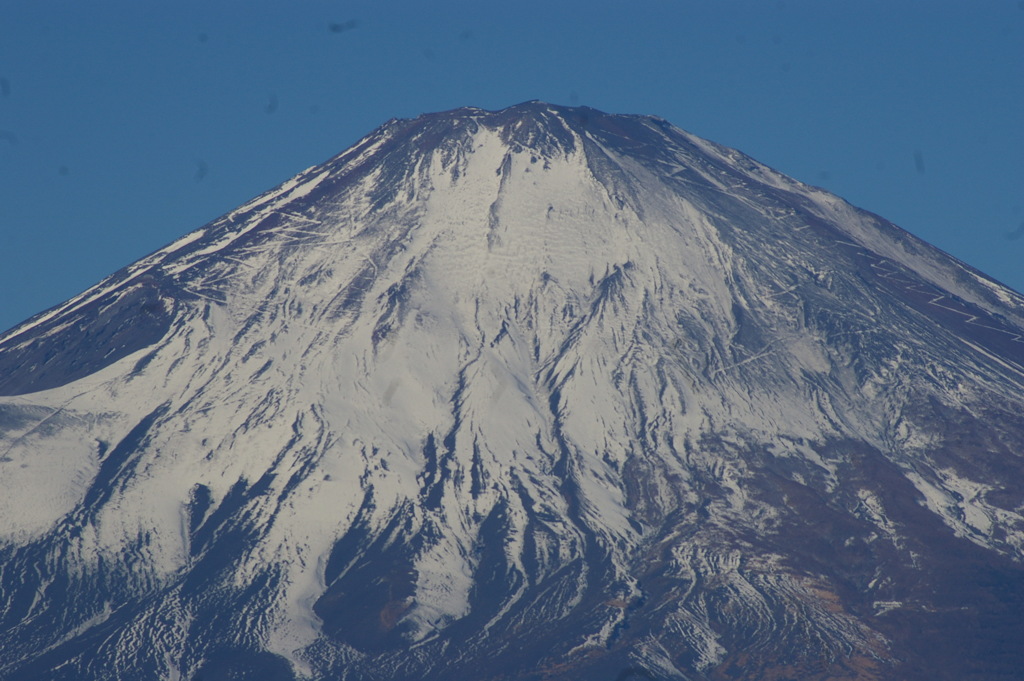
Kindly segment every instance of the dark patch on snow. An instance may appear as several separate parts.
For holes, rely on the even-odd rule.
[[[20,334],[9,336],[0,343],[0,395],[18,395],[57,387],[92,374],[137,351],[156,343],[167,333],[174,313],[174,303],[155,286],[142,284],[111,292],[69,313],[59,314],[32,330],[29,338]]]

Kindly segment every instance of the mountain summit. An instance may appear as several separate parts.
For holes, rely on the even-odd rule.
[[[1024,654],[1024,298],[873,214],[657,119],[531,102],[495,112],[471,108],[389,122],[356,145],[0,336],[0,679],[520,680],[1020,679]]]

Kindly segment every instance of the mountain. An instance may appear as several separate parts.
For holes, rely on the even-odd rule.
[[[876,216],[655,118],[530,102],[495,112],[471,108],[389,122],[356,145],[0,336],[0,679],[114,679],[565,680],[1024,679],[1024,297]]]

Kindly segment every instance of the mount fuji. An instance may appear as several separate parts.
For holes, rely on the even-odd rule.
[[[877,216],[656,118],[529,102],[496,112],[470,108],[389,122],[345,151],[0,336],[0,679],[321,680],[903,680],[1024,679],[1024,297]]]

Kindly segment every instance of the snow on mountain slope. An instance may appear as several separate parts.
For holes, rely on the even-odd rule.
[[[657,119],[529,103],[497,112],[467,109],[388,123],[358,144],[0,337],[0,645],[2,678],[265,678],[421,679],[734,678],[1012,678],[1021,660],[1024,532],[1024,298],[875,216]]]

